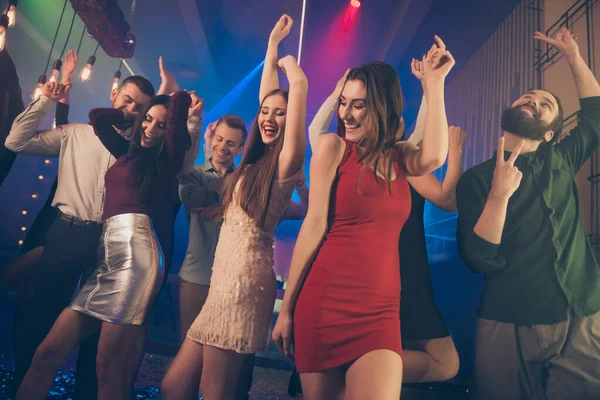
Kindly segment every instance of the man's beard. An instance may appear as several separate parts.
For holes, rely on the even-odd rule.
[[[527,114],[520,108],[527,105],[520,105],[507,108],[502,114],[501,123],[501,127],[503,130],[524,138],[539,141],[545,140],[545,134],[552,129],[550,129],[550,124],[544,123],[539,117],[538,111],[533,107],[530,108],[534,113],[533,117]]]

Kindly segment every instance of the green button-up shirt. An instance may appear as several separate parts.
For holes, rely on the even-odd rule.
[[[523,154],[516,159],[515,166],[524,174],[520,186],[509,200],[506,220],[500,245],[489,243],[474,233],[474,228],[481,215],[491,188],[496,157],[466,171],[460,179],[457,189],[458,222],[457,235],[460,256],[468,268],[483,275],[485,286],[478,315],[482,318],[521,325],[548,324],[566,320],[569,306],[578,317],[585,317],[600,311],[600,270],[584,231],[575,179],[577,172],[600,145],[600,97],[582,98],[578,126],[557,145],[542,144],[537,151]]]

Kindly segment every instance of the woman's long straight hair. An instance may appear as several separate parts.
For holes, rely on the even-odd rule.
[[[366,95],[367,115],[363,125],[365,133],[357,145],[363,150],[359,155],[359,161],[362,165],[357,184],[357,191],[361,179],[365,171],[370,170],[374,171],[376,181],[380,182],[377,172],[384,161],[383,169],[389,192],[391,193],[391,187],[395,146],[398,138],[405,136],[405,128],[402,116],[403,103],[400,82],[396,71],[388,64],[377,61],[352,69],[348,74],[346,81],[353,80],[361,81],[366,86]],[[338,119],[337,132],[339,136],[345,137],[345,126],[338,113]]]
[[[262,140],[258,118],[266,98],[277,95],[283,97],[288,103],[288,91],[283,89],[277,89],[268,93],[262,101],[255,120],[251,129],[243,156],[239,166],[234,174],[233,182],[227,191],[223,201],[223,210],[224,216],[235,195],[241,207],[248,216],[255,221],[260,228],[264,228],[265,219],[270,198],[272,183],[281,151],[283,146],[285,127],[273,145],[267,146]],[[236,190],[238,183],[240,188]]]

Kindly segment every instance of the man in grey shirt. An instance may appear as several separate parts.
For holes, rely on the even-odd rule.
[[[46,83],[40,98],[32,102],[27,109],[16,118],[4,145],[14,153],[45,157],[60,157],[58,175],[58,185],[52,206],[59,208],[59,215],[45,236],[40,270],[33,279],[33,296],[29,298],[19,297],[15,314],[14,331],[15,363],[14,386],[18,387],[31,362],[35,350],[45,337],[60,313],[67,305],[82,273],[85,279],[94,269],[97,259],[97,249],[101,232],[101,217],[104,201],[104,176],[106,171],[115,161],[99,140],[89,124],[68,124],[52,129],[37,131],[41,121],[52,108],[57,101],[68,94],[70,86],[54,83]],[[120,87],[111,92],[112,107],[132,112],[139,112],[154,95],[154,88],[148,80],[139,76],[133,76],[124,80]],[[95,358],[95,353],[88,356]]]

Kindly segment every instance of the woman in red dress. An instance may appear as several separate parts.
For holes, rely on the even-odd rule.
[[[402,227],[410,212],[410,194],[406,176],[426,174],[441,166],[446,159],[448,130],[443,93],[444,79],[455,62],[441,40],[436,37],[437,42],[423,60],[428,110],[422,147],[418,148],[405,142],[398,146],[396,142],[403,134],[401,89],[397,74],[391,66],[378,61],[350,70],[340,98],[338,114],[338,135],[326,135],[321,138],[311,161],[311,186],[308,212],[299,234],[292,260],[288,284],[279,316],[273,332],[273,339],[288,357],[293,337],[297,370],[301,377],[304,397],[308,400],[346,398],[369,399],[399,399],[402,371],[399,313],[400,286],[399,261],[397,245]]]

